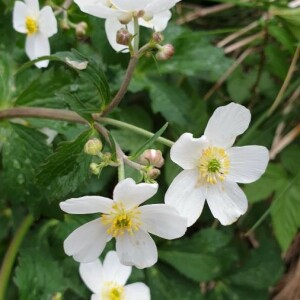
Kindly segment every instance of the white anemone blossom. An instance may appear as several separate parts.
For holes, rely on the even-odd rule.
[[[103,264],[98,259],[89,263],[81,263],[79,270],[82,279],[86,285],[93,293],[90,300],[150,300],[150,291],[147,285],[141,282],[138,282],[126,285],[125,284],[131,274],[132,268],[121,264],[115,251],[109,251],[105,257]]]
[[[27,34],[25,49],[28,56],[31,60],[44,56],[50,55],[50,46],[48,38],[54,35],[57,31],[57,21],[52,10],[51,6],[45,6],[40,11],[38,0],[25,0],[25,3],[20,1],[16,1],[13,11],[13,26],[15,30],[21,33]],[[47,67],[49,62],[50,61],[45,60],[36,63],[35,65],[40,68]]]
[[[151,266],[157,262],[157,249],[155,244],[149,233],[153,234],[166,239],[171,239],[178,238],[184,235],[187,227],[185,218],[180,217],[176,209],[166,204],[158,204],[138,206],[157,193],[158,185],[144,183],[136,184],[133,179],[128,178],[119,182],[116,186],[113,192],[113,200],[99,196],[86,196],[79,198],[70,199],[60,203],[61,209],[67,213],[78,214],[101,213],[100,217],[81,226],[71,233],[64,242],[64,249],[67,255],[72,256],[77,262],[90,262],[98,258],[102,252],[107,242],[113,238],[116,238],[116,250],[121,263],[125,265],[133,265],[139,268],[143,268]]]
[[[246,196],[237,183],[250,183],[256,181],[264,173],[268,163],[269,157],[269,152],[265,147],[259,146],[254,146],[232,147],[237,136],[241,134],[248,128],[251,117],[250,111],[242,105],[231,103],[227,105],[217,108],[210,119],[205,130],[204,135],[199,138],[194,138],[191,133],[183,133],[171,148],[171,159],[177,164],[185,170],[177,175],[171,184],[165,196],[165,203],[175,207],[181,215],[187,218],[189,226],[193,225],[199,217],[201,213],[206,200],[211,211],[214,217],[220,221],[222,225],[229,225],[236,221],[240,216],[246,212],[248,204]]]
[[[166,27],[171,15],[170,9],[181,0],[74,0],[83,12],[90,14],[97,17],[106,19],[105,28],[108,39],[115,51],[119,51],[124,50],[124,46],[116,43],[116,35],[117,31],[126,25],[129,32],[133,34],[134,32],[133,17],[138,17],[139,25],[153,29],[156,31],[163,31]]]

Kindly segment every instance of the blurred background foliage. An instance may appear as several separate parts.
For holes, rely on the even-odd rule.
[[[206,206],[199,221],[190,228],[184,238],[173,241],[156,240],[159,248],[159,263],[146,270],[134,270],[130,281],[143,281],[151,288],[152,300],[180,299],[235,300],[295,300],[300,299],[300,234],[300,169],[299,119],[300,81],[299,70],[300,8],[289,8],[287,0],[234,0],[212,1],[189,0],[180,2],[173,10],[173,17],[164,33],[165,41],[174,45],[177,52],[171,60],[156,63],[151,55],[140,60],[125,98],[109,117],[155,132],[168,122],[165,137],[175,141],[183,132],[191,132],[196,136],[202,135],[208,119],[216,107],[234,101],[251,108],[252,120],[249,130],[237,141],[239,145],[256,144],[268,147],[271,159],[267,171],[258,182],[243,187],[250,204],[249,211],[236,223],[225,228],[216,223]],[[113,168],[105,168],[99,178],[89,173],[90,158],[81,151],[86,140],[91,134],[84,125],[49,120],[28,118],[0,121],[0,256],[2,261],[12,240],[27,221],[31,225],[18,252],[5,299],[36,300],[72,300],[89,299],[90,293],[79,278],[78,264],[63,253],[63,241],[70,232],[91,218],[86,216],[64,216],[57,203],[68,198],[90,194],[110,196],[117,181],[117,171]],[[52,53],[56,58],[45,71],[32,67],[19,68],[28,61],[24,49],[24,36],[15,32],[12,27],[13,0],[0,0],[0,109],[22,106],[67,109],[77,110],[71,95],[76,94],[87,109],[98,111],[110,94],[115,94],[122,80],[129,59],[129,55],[114,53],[106,38],[103,20],[81,13],[75,3],[69,10],[69,19],[74,23],[84,21],[89,25],[86,35],[77,36],[74,29],[60,26],[59,33],[50,39]],[[111,126],[106,126],[127,155],[132,153],[148,139],[133,132]],[[163,151],[166,162],[159,180],[160,191],[150,202],[162,202],[165,191],[179,169],[169,158],[169,148],[155,142],[155,147]],[[64,51],[70,52],[74,48],[90,61],[93,68],[78,73],[59,60]],[[47,143],[47,137],[41,130],[48,127],[58,133],[51,144]],[[142,42],[148,42],[152,32],[142,29]],[[138,178],[136,172],[126,168],[126,175]],[[101,85],[101,94],[93,81],[95,77]],[[25,216],[34,214],[34,222]]]

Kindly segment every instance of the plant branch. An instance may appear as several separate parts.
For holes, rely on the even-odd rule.
[[[30,214],[24,219],[12,240],[6,253],[1,267],[0,274],[0,300],[5,300],[5,296],[7,287],[12,269],[14,264],[17,253],[25,236],[28,231],[34,220],[33,216]]]
[[[290,66],[287,74],[284,81],[282,86],[273,104],[269,110],[268,112],[268,116],[270,116],[274,111],[280,103],[289,84],[291,80],[293,74],[296,69],[297,62],[299,57],[300,50],[300,46],[298,46],[295,52]]]
[[[133,56],[132,56],[129,62],[127,70],[124,78],[120,88],[119,90],[113,99],[110,103],[104,110],[101,114],[101,116],[105,116],[111,112],[115,107],[117,107],[123,98],[127,90],[134,72],[136,66],[138,61],[138,57],[139,56],[135,55]]]

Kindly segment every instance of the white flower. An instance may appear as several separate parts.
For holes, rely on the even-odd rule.
[[[20,1],[16,1],[13,12],[13,26],[15,30],[21,33],[27,34],[25,49],[28,56],[31,60],[44,56],[50,55],[50,47],[49,43],[48,38],[57,33],[57,22],[52,10],[50,6],[46,6],[39,10],[39,4],[38,0],[25,0],[25,3]],[[40,68],[48,66],[49,61],[45,60],[36,63],[35,65]]]
[[[228,225],[236,221],[240,216],[246,212],[248,206],[246,196],[236,183],[250,183],[256,181],[264,173],[268,163],[269,157],[268,151],[265,147],[257,146],[232,147],[236,137],[244,132],[248,127],[251,118],[250,111],[242,105],[231,103],[230,104],[216,109],[208,123],[203,136],[199,138],[193,138],[192,134],[188,133],[184,133],[171,148],[171,159],[184,169],[174,180],[171,184],[165,196],[165,203],[173,206],[178,210],[180,214],[188,219],[188,226],[194,224],[201,214],[206,199],[209,207],[214,217],[218,219],[223,225]]]
[[[106,19],[105,26],[107,37],[112,47],[117,51],[124,50],[124,45],[117,44],[116,39],[116,32],[126,24],[128,31],[132,34],[134,34],[133,17],[138,17],[139,25],[153,29],[156,31],[163,31],[166,27],[171,15],[170,9],[181,0],[75,0],[75,1],[82,11],[97,17]],[[128,48],[127,50],[122,52],[128,52]]]
[[[89,263],[81,263],[79,271],[82,279],[90,290],[94,293],[91,297],[91,300],[150,300],[150,289],[143,283],[139,282],[126,285],[125,284],[131,274],[132,268],[121,264],[115,251],[111,251],[107,253],[102,265],[99,259]]]
[[[88,223],[83,225],[71,233],[68,238],[64,241],[64,249],[67,255],[73,256],[74,259],[79,262],[90,262],[99,257],[108,241],[112,238],[116,238],[116,250],[121,263],[125,265],[133,265],[139,268],[143,268],[151,266],[157,261],[157,249],[155,244],[149,233],[153,234],[166,239],[172,239],[180,237],[186,232],[186,219],[180,217],[176,209],[164,204],[156,204],[139,207],[139,205],[154,195],[157,191],[159,185],[143,183],[137,184],[132,179],[128,178],[118,183],[113,192],[113,200],[104,197],[96,196],[87,196],[79,198],[74,198],[60,203],[61,209],[68,213],[77,214],[102,213],[101,217]]]

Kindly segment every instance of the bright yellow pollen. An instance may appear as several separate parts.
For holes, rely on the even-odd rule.
[[[35,19],[34,19],[30,17],[26,17],[25,26],[26,24],[27,34],[30,35],[31,35],[37,32],[38,30],[38,25]]]
[[[229,157],[226,152],[223,148],[214,147],[210,147],[204,150],[200,158],[198,169],[199,169],[200,177],[199,181],[202,182],[204,181],[209,184],[215,184],[219,181],[224,181],[225,178],[229,171],[230,163]]]
[[[134,231],[138,231],[141,223],[140,218],[140,210],[136,207],[130,210],[125,210],[123,203],[119,201],[115,203],[112,207],[112,211],[108,214],[103,214],[101,218],[101,222],[107,227],[107,233],[113,237],[122,236],[126,231],[130,234],[133,234]]]
[[[102,294],[102,299],[105,300],[124,300],[124,287],[114,282],[106,282],[103,287]]]

